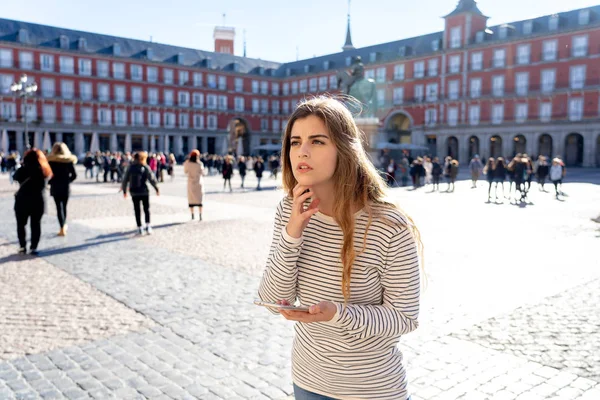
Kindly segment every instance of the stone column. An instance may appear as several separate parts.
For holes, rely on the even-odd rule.
[[[8,153],[9,149],[8,136],[7,130],[5,129],[3,129],[1,134],[0,143],[0,152],[7,153]]]
[[[167,134],[165,134],[162,141],[163,143],[162,147],[162,151],[165,153],[169,153],[170,149],[169,148],[169,135]]]
[[[125,136],[125,152],[131,152],[132,150],[132,135],[131,133],[127,133]]]
[[[190,151],[194,149],[197,149],[198,145],[197,136],[195,135],[189,135],[188,138],[188,151]]]
[[[179,135],[177,136],[175,136],[175,156],[177,157],[183,154],[183,137]]]
[[[111,133],[110,136],[110,150],[111,152],[115,152],[118,151],[118,144],[117,133]]]
[[[584,141],[583,160],[582,167],[591,167],[595,166],[595,153],[596,141],[592,131],[581,132]]]
[[[57,142],[63,142],[63,133],[61,132],[57,132],[55,136],[56,143]]]
[[[202,136],[201,139],[201,152],[204,153],[208,152],[208,137],[206,136]]]
[[[99,145],[99,136],[97,132],[93,132],[92,135],[90,146],[90,151],[93,153],[95,153],[100,150]]]
[[[502,149],[503,157],[512,157],[513,155],[513,150],[514,146],[513,141],[513,135],[511,134],[500,134],[502,135],[498,135],[502,138],[503,146],[502,144]]]
[[[553,152],[552,157],[561,156],[559,157],[564,158],[565,154],[565,139],[567,134],[563,132],[558,132],[556,133],[551,133],[551,134],[553,141],[552,140],[553,148]]]
[[[24,132],[20,131],[17,131],[16,134],[16,148],[18,152],[22,155],[23,155],[24,151]]]
[[[445,135],[437,135],[436,144],[436,150],[437,154],[440,159],[440,162],[443,162],[444,158],[448,155],[446,154],[447,136]]]
[[[34,141],[33,146],[38,149],[41,149],[42,145],[42,136],[41,132],[37,131],[35,131],[34,134]]]
[[[150,153],[154,153],[156,152],[155,139],[155,135],[150,135]]]
[[[469,139],[471,135],[465,134],[457,136],[459,149],[458,148],[459,158],[459,162],[462,164],[468,164],[470,160],[468,156],[470,152],[468,152],[470,144]]]
[[[78,158],[79,157],[84,154],[85,154],[84,143],[84,134],[81,132],[76,132],[75,135],[75,154]]]
[[[142,140],[142,147],[144,151],[149,151],[149,139],[148,135],[143,135]]]

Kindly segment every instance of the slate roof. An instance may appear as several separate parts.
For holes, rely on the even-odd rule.
[[[460,0],[456,8],[449,14],[445,16],[448,17],[456,15],[463,13],[468,12],[483,16],[483,13],[479,9],[477,5],[475,0]]]

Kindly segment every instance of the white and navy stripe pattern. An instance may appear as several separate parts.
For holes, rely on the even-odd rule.
[[[398,210],[376,206],[382,217],[373,220],[367,233],[365,250],[360,254],[369,215],[361,211],[355,214],[355,233],[354,240],[357,256],[352,268],[351,285],[351,296],[347,305],[343,308],[341,251],[343,240],[343,232],[332,218],[320,213],[315,214],[299,239],[291,238],[284,229],[291,213],[292,200],[286,196],[277,207],[273,239],[266,268],[259,289],[261,300],[273,302],[283,298],[293,303],[298,299],[302,305],[312,305],[324,300],[336,303],[338,310],[332,321],[320,323],[296,323],[292,362],[294,383],[306,390],[338,399],[407,399],[407,384],[402,355],[397,346],[400,336],[418,328],[420,296],[420,269],[416,241],[406,226],[407,221]]]

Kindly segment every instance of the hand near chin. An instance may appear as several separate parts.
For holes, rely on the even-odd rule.
[[[287,234],[294,238],[301,238],[303,231],[309,223],[311,217],[319,211],[318,207],[320,200],[314,197],[314,193],[310,187],[298,184],[293,190],[293,202],[291,214],[286,228]],[[307,208],[304,203],[309,199],[313,199]]]

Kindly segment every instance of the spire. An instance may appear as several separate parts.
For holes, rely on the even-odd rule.
[[[458,4],[454,10],[449,14],[445,16],[448,17],[456,15],[463,13],[470,13],[479,15],[483,17],[483,13],[478,8],[476,0],[459,0]]]
[[[348,6],[347,27],[346,38],[344,46],[341,48],[345,51],[355,49],[355,48],[352,43],[351,37],[350,24],[350,0],[348,0]]]

